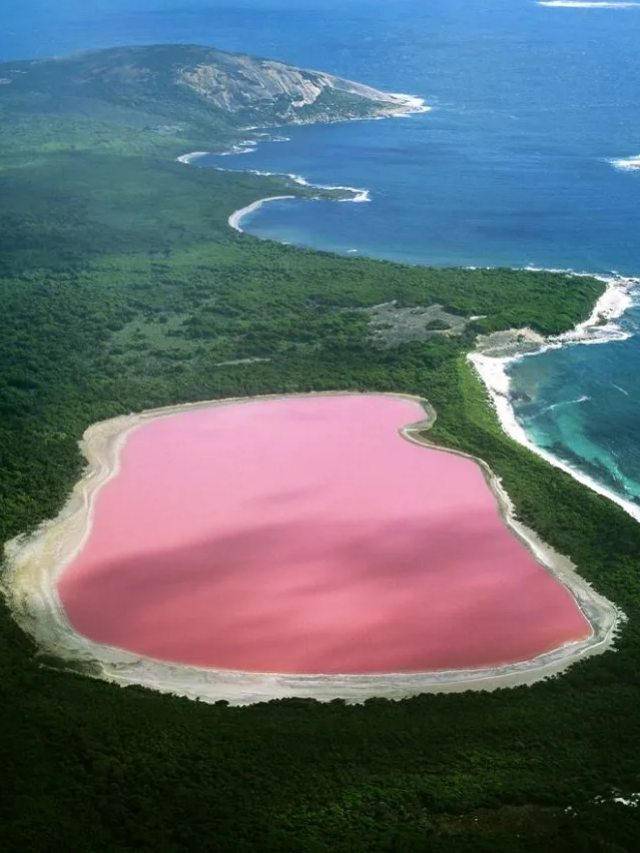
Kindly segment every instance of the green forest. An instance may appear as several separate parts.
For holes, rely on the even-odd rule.
[[[5,541],[56,515],[84,467],[77,443],[91,422],[162,405],[232,396],[329,390],[395,391],[420,395],[436,407],[438,419],[428,438],[484,458],[501,478],[522,519],[577,564],[581,573],[629,616],[614,651],[588,659],[557,678],[530,687],[348,704],[284,700],[240,708],[189,701],[136,687],[118,688],[45,661],[0,603],[0,848],[4,851],[170,851],[340,853],[367,851],[467,851],[623,853],[640,849],[638,810],[611,801],[640,790],[640,526],[621,509],[516,444],[501,431],[481,385],[465,361],[478,333],[527,325],[547,335],[565,330],[588,316],[604,285],[596,280],[543,272],[423,268],[302,250],[256,239],[228,228],[229,214],[259,198],[283,192],[309,197],[309,191],[278,178],[218,171],[176,163],[178,154],[228,141],[233,131],[195,123],[173,137],[157,133],[150,101],[132,108],[1,96],[0,103],[0,540]],[[368,308],[395,299],[399,306],[441,305],[453,315],[484,317],[468,323],[458,336],[435,330],[422,339],[386,347],[372,336]]]

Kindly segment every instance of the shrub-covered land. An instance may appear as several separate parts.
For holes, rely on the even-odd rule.
[[[615,651],[578,664],[560,678],[528,688],[368,702],[363,706],[290,700],[237,709],[164,696],[135,687],[123,689],[44,665],[3,604],[0,614],[0,758],[2,769],[0,844],[3,851],[332,851],[636,851],[640,840],[637,810],[611,802],[611,795],[640,791],[640,527],[620,509],[513,443],[503,434],[465,358],[476,333],[526,324],[545,333],[562,331],[588,315],[603,286],[594,280],[547,273],[420,268],[316,253],[259,241],[226,227],[231,211],[282,189],[278,179],[200,169],[172,162],[177,154],[203,146],[201,137],[180,141],[128,124],[120,114],[56,113],[12,103],[0,126],[0,535],[3,541],[56,514],[83,466],[76,444],[88,424],[120,413],[178,402],[246,394],[341,389],[409,392],[430,399],[439,413],[431,438],[483,457],[502,478],[523,519],[576,561],[582,573],[630,616]],[[456,337],[439,335],[385,349],[374,344],[365,307],[396,299],[400,306],[440,304],[453,313],[485,316]]]

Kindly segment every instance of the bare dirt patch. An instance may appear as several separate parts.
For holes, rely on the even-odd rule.
[[[510,329],[489,334],[478,335],[474,349],[475,353],[492,356],[498,358],[506,358],[518,354],[537,351],[546,340],[540,333],[526,327],[519,329]]]
[[[427,306],[401,307],[394,301],[363,309],[370,317],[371,338],[381,347],[391,347],[410,342],[424,340],[434,336],[442,335],[449,336],[462,334],[470,321],[468,318],[450,313],[442,306],[438,304]]]

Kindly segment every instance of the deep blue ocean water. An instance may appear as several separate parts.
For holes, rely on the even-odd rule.
[[[404,119],[285,129],[288,144],[263,144],[256,153],[218,160],[218,166],[298,173],[313,182],[368,188],[372,203],[280,202],[267,205],[243,224],[256,235],[318,248],[438,265],[534,266],[640,275],[640,171],[617,171],[608,160],[640,155],[640,8],[549,8],[528,0],[190,0],[56,0],[8,0],[0,36],[0,59],[35,57],[109,45],[163,42],[195,42],[272,57],[340,74],[391,91],[422,96],[434,111]],[[524,359],[510,369],[515,387],[526,391],[533,401],[519,406],[518,415],[534,440],[628,497],[640,496],[640,335],[626,341],[590,346],[572,346]],[[633,308],[621,323],[633,332],[640,326],[640,308]]]

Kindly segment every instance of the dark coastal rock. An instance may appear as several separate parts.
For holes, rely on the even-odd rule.
[[[509,394],[509,400],[513,403],[531,403],[533,398],[524,392],[520,391],[516,391]]]

